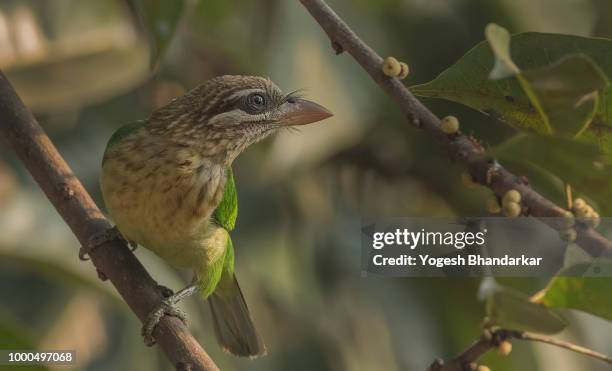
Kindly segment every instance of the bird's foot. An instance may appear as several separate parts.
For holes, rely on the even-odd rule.
[[[144,338],[144,341],[147,346],[152,346],[156,343],[153,332],[163,316],[168,315],[173,316],[178,318],[186,324],[187,320],[184,312],[175,306],[172,302],[172,296],[161,301],[159,305],[151,312],[149,314],[145,323],[142,328],[141,333]]]
[[[198,290],[198,286],[192,284],[172,295],[167,297],[161,301],[159,305],[150,312],[144,325],[143,326],[141,333],[144,338],[144,341],[147,346],[151,346],[155,344],[153,333],[157,325],[165,315],[173,316],[178,318],[186,324],[187,320],[184,312],[176,307],[176,304],[185,298],[193,294]]]
[[[93,234],[88,240],[87,244],[79,249],[79,259],[84,261],[89,260],[89,256],[88,256],[91,251],[107,242],[117,239],[127,242],[130,247],[130,251],[134,251],[138,245],[133,241],[125,239],[116,226],[103,231]]]

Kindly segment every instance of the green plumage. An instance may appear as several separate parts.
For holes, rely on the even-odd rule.
[[[238,210],[238,204],[236,188],[232,168],[228,166],[227,171],[227,177],[223,197],[221,201],[215,210],[214,214],[214,219],[216,223],[224,228],[228,231],[232,231],[234,229]]]
[[[206,299],[215,291],[222,294],[229,294],[233,290],[234,270],[234,253],[233,244],[229,232],[234,229],[237,216],[238,206],[237,193],[231,167],[227,167],[226,181],[222,199],[213,214],[213,219],[215,223],[228,232],[228,236],[226,244],[224,256],[212,265],[206,268],[202,275],[199,283],[201,296]]]
[[[225,351],[241,356],[250,357],[265,354],[266,350],[263,341],[255,329],[246,303],[234,273],[234,251],[232,239],[228,236],[223,263],[208,271],[208,277],[211,281],[206,288],[200,290],[201,295],[208,298],[209,304],[213,318],[215,336]],[[222,199],[213,214],[213,221],[228,232],[234,230],[238,209],[237,193],[232,168],[228,167],[226,173],[226,181]]]

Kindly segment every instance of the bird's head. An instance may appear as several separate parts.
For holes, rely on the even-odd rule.
[[[159,110],[151,117],[154,131],[190,145],[200,147],[211,155],[220,156],[226,155],[231,160],[247,147],[281,128],[313,123],[332,116],[331,112],[319,104],[302,98],[295,93],[285,94],[269,79],[253,76],[226,75],[211,79]]]

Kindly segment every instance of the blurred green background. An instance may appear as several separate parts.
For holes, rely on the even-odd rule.
[[[192,298],[182,305],[189,313],[191,329],[222,370],[423,370],[437,357],[450,358],[477,338],[484,310],[476,298],[478,280],[364,278],[360,276],[360,222],[362,217],[484,215],[485,190],[464,188],[459,180],[462,169],[451,163],[433,140],[407,124],[400,113],[350,57],[334,55],[324,34],[298,1],[267,0],[247,1],[204,0],[187,2],[175,35],[154,74],[150,72],[147,39],[133,7],[123,0],[3,0],[0,4],[0,66],[83,183],[102,207],[97,179],[105,142],[120,125],[146,117],[151,111],[211,77],[221,74],[253,74],[271,77],[285,92],[298,89],[335,112],[334,118],[293,133],[283,133],[249,149],[233,164],[241,203],[234,240],[237,251],[237,270],[248,304],[269,348],[269,356],[253,361],[233,358],[221,352],[214,340],[207,305]],[[140,337],[140,324],[111,286],[98,280],[93,267],[77,259],[77,241],[6,145],[0,149],[0,348],[76,349],[78,370],[172,370],[158,348],[146,348]],[[429,81],[483,39],[483,27],[490,22],[500,23],[514,33],[530,30],[612,38],[612,2],[605,0],[329,0],[330,5],[382,56],[393,55],[411,66],[408,85]],[[505,359],[492,352],[481,360],[495,370],[605,370],[604,364],[550,346],[515,342],[513,353]],[[513,134],[513,130],[461,105],[426,99],[426,104],[438,115],[454,114],[462,119],[462,129],[492,146]],[[601,319],[573,312],[568,314],[572,325],[560,336],[608,354],[612,353],[612,324]],[[135,253],[157,281],[176,290],[189,281],[189,273],[175,270],[141,247]],[[505,280],[508,284],[532,294],[546,283],[538,279]]]

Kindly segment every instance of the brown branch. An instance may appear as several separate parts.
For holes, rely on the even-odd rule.
[[[86,245],[90,237],[106,230],[112,226],[105,218],[37,122],[31,113],[24,105],[3,73],[0,70],[0,133],[7,143],[11,146],[82,245]],[[95,249],[90,254],[91,260],[98,271],[108,278],[128,305],[141,321],[145,320],[149,312],[163,299],[162,290],[130,251],[124,242],[116,240],[106,243]],[[164,316],[153,334],[165,354],[175,367],[180,370],[191,370],[210,371],[219,369],[179,318]]]
[[[475,367],[467,367],[470,365],[475,365],[475,361],[480,357],[496,346],[492,341],[481,337],[478,341],[474,342],[471,346],[466,349],[460,354],[451,360],[447,362],[437,358],[427,369],[427,371],[463,371],[467,369],[475,369]]]
[[[428,369],[428,371],[461,371],[465,370],[467,365],[474,364],[476,360],[490,350],[497,347],[501,341],[515,339],[520,340],[540,342],[556,346],[594,358],[612,365],[612,358],[604,354],[597,352],[585,347],[568,342],[552,338],[544,335],[527,332],[512,330],[506,330],[502,329],[497,331],[487,339],[485,335],[456,357],[446,363],[440,360],[436,360]]]
[[[566,211],[532,189],[525,178],[512,174],[487,156],[483,148],[474,137],[462,134],[447,135],[441,130],[440,120],[413,95],[397,78],[388,78],[381,70],[383,59],[356,35],[342,19],[322,0],[299,0],[316,20],[328,36],[337,55],[346,50],[385,92],[394,100],[412,125],[422,129],[440,141],[447,149],[452,159],[465,164],[473,178],[481,184],[488,187],[500,197],[511,189],[517,189],[522,195],[522,200],[530,214],[553,228],[554,218],[562,217]],[[604,254],[612,254],[612,243],[592,228],[576,226],[578,234],[576,243],[593,256],[600,256]]]

